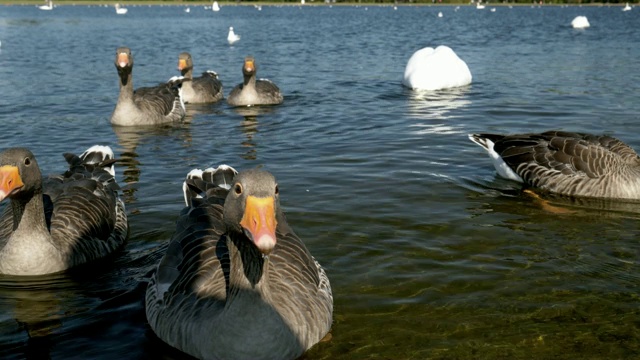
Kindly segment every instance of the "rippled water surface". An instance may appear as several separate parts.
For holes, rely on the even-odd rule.
[[[182,205],[181,182],[189,169],[226,163],[241,169],[263,165],[277,176],[288,221],[329,273],[335,298],[333,337],[305,354],[305,359],[425,359],[637,358],[640,354],[640,275],[638,229],[640,204],[546,199],[570,212],[555,214],[511,182],[497,178],[486,154],[466,137],[471,132],[522,132],[558,129],[615,135],[640,150],[640,103],[639,99],[640,9],[622,13],[621,7],[499,7],[495,11],[448,7],[283,7],[224,6],[217,14],[199,7],[129,7],[129,14],[118,17],[112,7],[59,6],[49,13],[30,6],[0,7],[0,119],[2,148],[24,144],[34,151],[45,174],[65,170],[64,152],[79,152],[96,143],[112,145],[118,158],[117,176],[124,189],[131,230],[130,241],[121,252],[89,269],[33,278],[0,277],[0,358],[107,359],[184,358],[157,340],[146,324],[143,305],[145,278],[162,256]],[[177,54],[190,50],[197,72],[212,69],[219,73],[227,94],[240,81],[243,56],[255,55],[259,76],[273,80],[285,94],[284,105],[265,109],[235,110],[223,103],[189,108],[188,123],[170,128],[112,128],[108,121],[119,91],[114,58],[118,46],[129,46],[135,55],[134,86],[153,85],[176,74]],[[419,48],[447,44],[470,66],[474,84],[454,91],[416,93],[400,86],[406,60]],[[592,27],[574,31],[569,24],[576,15],[587,15]],[[229,25],[243,38],[232,47],[225,40]]]

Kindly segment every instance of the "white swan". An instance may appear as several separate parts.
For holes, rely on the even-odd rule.
[[[586,28],[590,27],[590,24],[586,16],[576,16],[571,23],[572,27],[575,28],[579,29]]]
[[[472,75],[466,63],[458,57],[452,49],[446,46],[441,45],[435,49],[428,47],[419,50],[414,53],[409,60],[406,66],[403,81],[403,85],[412,89],[423,90],[436,90],[463,86],[471,84],[472,80]]]
[[[622,10],[623,11],[630,11],[632,8],[630,6],[628,2],[627,2],[625,6]]]
[[[217,1],[214,1],[212,7],[212,11],[216,12],[219,11],[220,11],[220,7]]]
[[[478,1],[476,8],[479,9],[485,9],[485,5],[483,5],[479,2]]]
[[[52,0],[48,0],[50,1],[47,1],[46,5],[42,5],[38,7],[41,10],[52,10],[53,8],[53,4]]]
[[[128,9],[123,7],[121,7],[119,3],[116,3],[114,6],[117,14],[126,14],[128,11]]]
[[[232,45],[238,41],[240,40],[240,36],[234,33],[234,31],[233,27],[230,27],[227,39],[230,45]]]

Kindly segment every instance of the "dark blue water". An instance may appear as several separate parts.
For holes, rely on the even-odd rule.
[[[183,358],[156,339],[146,324],[143,305],[145,279],[164,252],[182,202],[181,183],[188,170],[226,163],[240,169],[263,165],[277,176],[288,221],[329,273],[335,298],[333,338],[307,352],[306,359],[425,359],[637,358],[640,354],[640,274],[638,230],[639,204],[575,202],[551,198],[552,203],[572,210],[567,214],[553,214],[513,183],[497,178],[486,154],[465,136],[471,132],[524,132],[554,129],[612,134],[640,150],[640,106],[639,95],[640,9],[622,13],[621,7],[499,7],[495,11],[448,7],[282,7],[224,6],[217,14],[199,7],[129,7],[128,15],[118,16],[112,7],[61,6],[45,13],[32,6],[0,6],[0,138],[3,148],[23,144],[34,151],[45,174],[64,170],[63,152],[79,152],[96,143],[111,145],[121,160],[116,169],[127,203],[132,237],[123,251],[89,269],[33,278],[0,277],[0,358],[105,359]],[[112,128],[108,122],[117,98],[118,81],[113,62],[117,46],[129,46],[135,55],[134,86],[150,86],[177,74],[177,54],[190,51],[197,71],[216,70],[228,93],[240,81],[243,57],[253,54],[259,67],[258,76],[272,79],[286,95],[284,105],[266,109],[236,111],[224,103],[190,108],[187,124],[164,129]],[[472,86],[453,91],[415,93],[400,86],[405,63],[416,49],[443,44],[452,48],[467,63],[474,77]],[[569,24],[576,15],[587,15],[592,27],[574,31]],[[243,38],[232,47],[225,42],[229,25]]]

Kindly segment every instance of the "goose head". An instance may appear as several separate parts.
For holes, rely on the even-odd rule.
[[[122,78],[126,78],[127,75],[131,73],[133,66],[134,61],[133,56],[130,49],[126,47],[119,47],[116,51],[115,63],[116,69],[117,67],[118,72]]]
[[[257,247],[262,254],[268,255],[276,244],[276,228],[277,224],[276,215],[279,210],[279,195],[278,186],[273,175],[266,171],[257,169],[242,172],[235,176],[233,184],[226,198],[223,213],[224,222],[228,232],[236,234],[242,234]]]
[[[0,153],[0,202],[8,197],[12,199],[27,199],[42,188],[42,176],[35,158],[32,152],[25,148],[11,148]]]
[[[178,70],[182,72],[181,73],[183,76],[189,71],[193,69],[192,57],[191,56],[188,52],[184,52],[180,54],[179,53],[178,66]]]
[[[253,76],[255,76],[257,69],[254,58],[249,56],[245,58],[242,70],[245,78],[249,78]]]

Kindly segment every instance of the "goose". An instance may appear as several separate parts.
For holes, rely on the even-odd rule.
[[[213,71],[204,72],[201,77],[193,78],[193,63],[191,55],[187,52],[179,53],[178,66],[178,70],[180,70],[183,77],[182,88],[182,95],[184,103],[211,103],[216,102],[223,98],[222,85],[218,79],[218,75]]]
[[[273,175],[264,170],[252,169],[238,173],[231,167],[223,165],[205,170],[195,169],[189,172],[183,185],[186,207],[177,219],[176,229],[165,254],[151,278],[146,291],[146,316],[150,326],[158,337],[173,347],[200,359],[295,359],[318,342],[329,332],[332,323],[333,299],[329,280],[324,270],[289,226],[280,207],[278,186]]]
[[[253,57],[246,57],[244,63],[242,70],[244,77],[244,81],[232,89],[227,99],[228,104],[234,106],[270,105],[276,105],[283,103],[283,96],[277,86],[269,80],[265,79],[256,80],[257,65],[256,65]]]
[[[229,44],[232,45],[238,41],[240,40],[240,35],[235,34],[233,27],[230,27],[229,30],[227,39]]]
[[[559,131],[549,131],[544,133],[534,134],[498,135],[494,134],[470,134],[469,138],[487,150],[499,175],[505,178],[521,182],[529,186],[564,195],[586,197],[618,199],[640,199],[640,159],[634,150],[619,140],[612,137]]]
[[[180,93],[181,80],[172,80],[168,83],[152,87],[139,88],[133,91],[132,71],[134,62],[131,50],[126,47],[117,48],[115,63],[120,78],[120,91],[117,103],[111,117],[111,123],[115,125],[124,126],[168,124],[181,121],[185,117],[186,111]]]
[[[410,58],[406,66],[403,79],[403,85],[411,89],[418,90],[437,90],[465,86],[471,84],[472,80],[472,75],[466,63],[461,59],[457,55],[451,48],[441,45],[434,49],[431,47],[425,47],[415,52]]]
[[[123,245],[128,236],[128,224],[123,201],[119,198],[113,163],[113,153],[110,147],[95,145],[80,155],[64,154],[70,169],[60,175],[43,178],[34,154],[26,148],[9,148],[0,153],[0,201],[9,198],[10,202],[0,217],[0,273],[15,275],[39,275],[57,272],[107,256]]]

